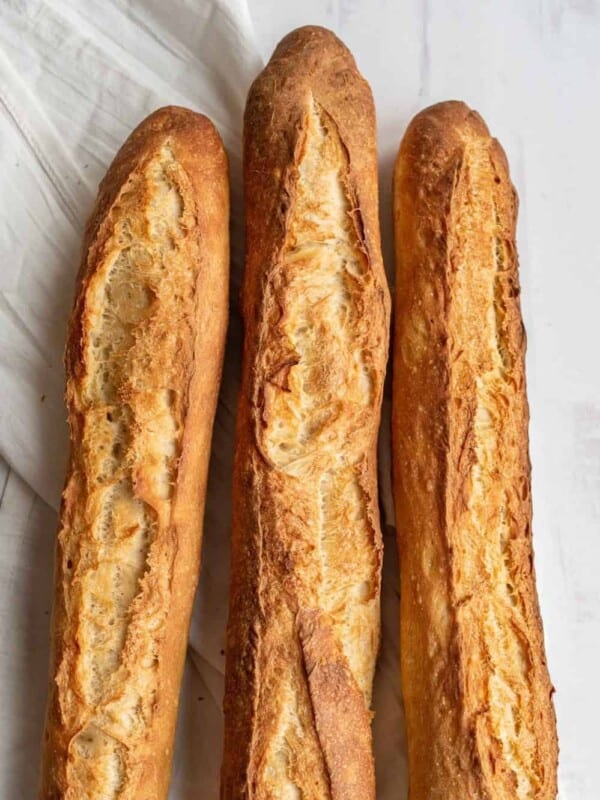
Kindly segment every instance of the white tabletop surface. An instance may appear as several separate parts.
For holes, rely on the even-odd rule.
[[[527,367],[530,405],[536,566],[550,671],[555,685],[560,744],[560,800],[596,800],[600,795],[599,743],[600,685],[600,329],[600,101],[600,0],[496,0],[486,3],[465,0],[249,0],[259,48],[265,60],[282,34],[303,23],[323,24],[335,30],[352,49],[375,94],[380,127],[382,225],[388,273],[392,271],[390,219],[390,172],[398,142],[411,116],[423,106],[445,99],[463,99],[479,111],[506,149],[521,202],[519,233],[523,312],[528,333]],[[27,674],[27,692],[16,693],[0,680],[0,726],[11,724],[0,751],[0,798],[18,800],[34,796],[46,684],[46,660],[55,514],[6,464],[0,468],[0,553],[11,553],[9,570],[0,554],[0,669]],[[404,766],[399,764],[398,799],[404,797]],[[387,566],[387,583],[397,581],[393,560]],[[384,634],[394,636],[395,620],[387,621]],[[391,735],[385,725],[376,730],[376,737]],[[188,797],[209,798],[201,791]]]

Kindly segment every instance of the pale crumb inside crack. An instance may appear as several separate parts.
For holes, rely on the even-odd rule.
[[[481,643],[474,643],[473,668],[482,671],[482,696],[471,698],[476,707],[488,709],[478,720],[476,729],[500,743],[503,761],[490,766],[485,743],[481,754],[484,771],[492,782],[497,769],[511,771],[516,784],[515,797],[519,800],[533,800],[536,791],[535,748],[528,657],[519,631],[525,628],[519,596],[519,567],[513,558],[515,536],[520,536],[513,510],[516,496],[512,489],[510,432],[518,399],[512,373],[514,364],[506,328],[509,297],[507,253],[495,200],[483,207],[484,199],[494,193],[484,188],[491,180],[487,142],[468,147],[465,157],[467,188],[463,195],[463,206],[457,209],[456,227],[460,241],[461,261],[456,263],[455,297],[471,299],[457,301],[452,305],[453,331],[477,331],[474,361],[470,365],[465,363],[469,350],[455,370],[456,376],[474,375],[475,412],[473,423],[474,462],[470,470],[470,491],[466,510],[455,527],[454,549],[458,553],[455,577],[460,620],[474,630],[481,631]],[[472,314],[476,306],[487,308],[488,313],[474,321]]]
[[[105,260],[92,275],[85,299],[91,327],[83,352],[87,374],[78,399],[86,416],[82,445],[89,482],[79,519],[97,519],[93,529],[87,530],[80,546],[68,552],[68,567],[79,583],[66,600],[68,614],[77,620],[80,653],[74,665],[88,723],[72,742],[68,771],[69,787],[86,786],[88,800],[117,800],[128,788],[127,749],[146,731],[154,710],[157,641],[168,607],[170,566],[164,562],[152,572],[153,544],[169,519],[174,472],[181,441],[181,425],[176,372],[173,368],[180,351],[195,291],[195,274],[188,258],[179,256],[184,201],[176,179],[179,168],[169,147],[164,147],[146,166],[143,173],[134,175],[113,209],[114,229]],[[140,208],[140,195],[150,198],[146,209]],[[161,358],[155,357],[159,342]]]
[[[286,373],[286,390],[271,383],[265,389],[267,427],[262,441],[274,468],[302,483],[310,498],[314,554],[309,557],[320,561],[320,584],[312,588],[314,600],[330,620],[368,707],[377,645],[378,606],[377,599],[378,562],[360,476],[364,455],[362,448],[376,393],[371,356],[367,349],[369,321],[363,318],[362,294],[370,277],[365,255],[360,248],[352,217],[347,183],[348,161],[334,123],[314,101],[307,114],[304,147],[300,163],[295,203],[289,211],[287,240],[282,262],[285,275],[285,317],[278,330],[289,353],[285,363],[293,364]],[[289,752],[298,731],[302,734],[301,721],[284,706],[270,749],[264,774],[278,776],[278,797],[303,798],[303,788],[291,773]],[[292,674],[282,676],[284,696],[293,695]]]

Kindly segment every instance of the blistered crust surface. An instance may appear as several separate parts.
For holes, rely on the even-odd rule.
[[[257,443],[278,477],[272,500],[282,516],[290,510],[294,517],[278,535],[294,566],[293,602],[301,608],[323,611],[322,624],[333,626],[335,641],[349,665],[349,676],[359,685],[368,708],[380,625],[378,597],[380,558],[361,480],[365,457],[361,444],[372,425],[374,375],[368,321],[361,315],[365,292],[369,291],[368,265],[353,230],[344,183],[347,162],[332,121],[313,103],[308,107],[295,201],[289,217],[288,232],[279,271],[266,293],[268,339],[261,354],[260,372],[266,379],[257,386],[257,400],[263,407],[257,422]],[[265,763],[265,776],[277,773],[277,782],[286,780],[277,770],[288,751],[301,751],[303,738],[312,733],[313,721],[303,722],[294,711],[294,684],[305,680],[292,661],[277,682],[289,700],[281,704],[280,717]],[[301,793],[306,779],[301,771],[292,769],[289,757],[286,773]],[[287,637],[295,638],[295,623],[292,617],[282,623]]]
[[[67,530],[61,533],[65,574],[74,590],[68,592],[66,611],[78,649],[65,654],[56,677],[80,698],[81,705],[64,707],[65,716],[74,713],[73,726],[81,729],[71,742],[67,779],[73,785],[86,783],[89,797],[117,798],[128,781],[126,751],[149,723],[156,693],[157,642],[170,604],[171,560],[163,549],[170,522],[174,471],[181,447],[182,407],[187,392],[181,361],[189,359],[192,340],[189,328],[197,275],[189,258],[181,257],[182,231],[187,222],[178,183],[183,177],[167,148],[156,155],[114,208],[115,228],[103,262],[88,285],[85,312],[89,322],[82,353],[88,373],[75,391],[73,401],[85,419],[80,447],[87,482]],[[148,198],[146,214],[139,206],[140,195]],[[161,342],[159,355],[154,349]]]

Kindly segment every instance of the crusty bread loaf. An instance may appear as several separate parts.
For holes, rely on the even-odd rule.
[[[50,693],[44,747],[40,800],[159,800],[167,796],[178,700],[190,616],[199,567],[203,509],[212,426],[218,392],[227,320],[228,270],[228,203],[227,160],[219,136],[208,119],[185,109],[167,107],[151,115],[128,138],[102,182],[96,207],[86,230],[75,304],[69,327],[66,362],[71,452],[61,511],[57,553]]]
[[[380,254],[375,123],[372,95],[346,47],[328,30],[311,27],[292,32],[279,44],[271,60],[251,88],[245,113],[244,148],[247,257],[243,300],[246,331],[235,462],[230,619],[228,630],[225,704],[225,738],[221,796],[226,800],[327,800],[368,800],[375,797],[369,709],[374,665],[378,647],[381,549],[376,480],[376,442],[388,341],[389,298]]]
[[[397,262],[393,412],[394,482],[401,565],[401,635],[402,675],[409,755],[409,800],[549,800],[556,795],[557,738],[532,561],[528,415],[524,368],[525,338],[521,319],[515,234],[517,202],[504,153],[479,116],[461,103],[448,101],[425,110],[412,121],[401,145],[395,171],[394,204]]]

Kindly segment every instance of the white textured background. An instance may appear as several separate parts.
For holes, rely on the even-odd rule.
[[[29,197],[8,127],[0,127],[0,452],[14,466],[2,465],[0,479],[0,799],[17,800],[34,797],[44,703],[55,512],[16,472],[20,454],[30,453],[20,472],[55,506],[64,456],[64,428],[51,423],[50,401],[60,417],[60,344],[76,262],[81,223],[90,208],[94,187],[121,140],[145,113],[166,102],[186,102],[216,117],[232,156],[233,177],[237,180],[240,114],[247,85],[261,58],[266,59],[280,37],[299,24],[316,23],[333,28],[351,48],[374,91],[378,111],[384,250],[391,273],[390,177],[397,144],[410,117],[423,106],[448,98],[463,99],[479,111],[506,149],[521,202],[519,230],[523,311],[529,338],[528,360],[536,567],[560,732],[560,800],[596,800],[600,795],[598,760],[600,705],[600,269],[600,103],[600,0],[301,0],[248,0],[255,40],[243,18],[244,44],[236,47],[237,25],[221,25],[217,37],[206,22],[213,3],[176,1],[166,12],[158,2],[35,2],[0,0],[0,56],[10,63],[0,74],[0,89],[11,69],[32,87],[32,98],[16,95],[18,103],[37,99],[69,152],[61,179],[71,188],[77,220],[68,226],[51,204],[60,202],[40,186],[41,200]],[[216,798],[221,732],[222,652],[226,597],[229,476],[234,403],[238,368],[239,326],[234,313],[212,465],[203,572],[185,681],[172,800]],[[384,602],[384,644],[376,681],[376,740],[380,800],[404,799],[406,781],[397,679],[396,570],[392,530],[387,528]],[[12,378],[23,373],[23,355],[16,359],[14,346],[27,315],[14,327],[17,290],[35,292],[50,267],[32,232],[44,221],[42,240],[66,226],[58,254],[60,283],[44,285],[52,321],[47,358],[27,357],[26,387]],[[31,31],[51,9],[59,23],[40,58]],[[111,60],[121,75],[142,75],[137,85],[113,86]],[[239,220],[234,226],[234,282],[239,282]],[[69,24],[78,29],[87,44],[70,50]],[[78,69],[84,70],[87,90],[75,101]],[[14,279],[30,261],[29,284],[16,286]],[[106,63],[89,62],[95,46],[105,49]],[[229,14],[244,16],[244,0],[229,3]],[[78,124],[98,132],[83,141]],[[38,408],[27,393],[48,397]],[[25,408],[19,428],[14,406]],[[75,106],[82,114],[69,126]],[[138,22],[121,27],[133,15]]]

